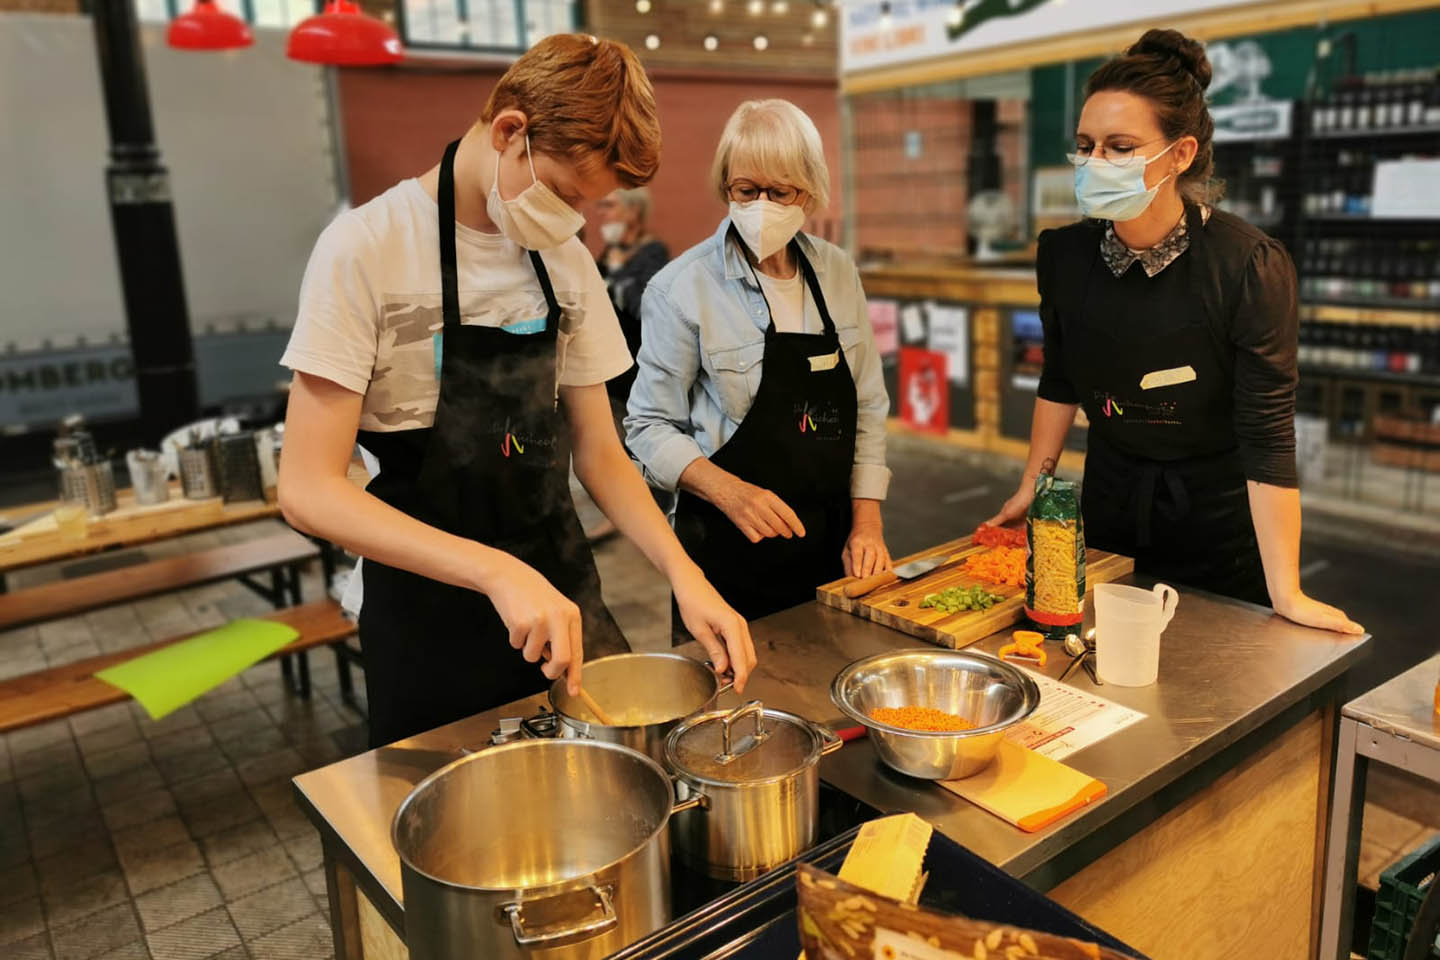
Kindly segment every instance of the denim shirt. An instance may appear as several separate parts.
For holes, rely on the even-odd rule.
[[[731,438],[750,409],[760,384],[769,314],[765,299],[736,245],[726,241],[732,223],[727,216],[709,238],[679,256],[653,277],[642,299],[638,374],[631,392],[625,426],[628,446],[653,486],[675,492],[684,469],[697,459],[710,456]],[[851,481],[851,497],[884,500],[891,474],[885,463],[886,423],[890,406],[858,271],[844,250],[801,232],[797,242],[814,269],[856,386],[858,403],[857,439]],[[805,333],[820,333],[824,325],[807,285],[805,292]]]

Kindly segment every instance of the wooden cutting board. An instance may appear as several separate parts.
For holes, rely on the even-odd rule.
[[[1024,586],[995,586],[978,581],[962,572],[963,561],[956,561],[914,580],[897,582],[855,599],[846,598],[841,590],[852,578],[843,579],[817,588],[817,600],[822,604],[842,610],[941,646],[960,648],[1015,625],[1024,619]],[[979,586],[1006,599],[985,611],[964,611],[953,614],[919,607],[924,597],[950,587]],[[1096,584],[1118,580],[1134,570],[1134,559],[1093,549],[1087,551],[1086,580],[1088,592]],[[972,555],[992,548],[974,545],[968,536],[898,560],[896,564],[937,556]]]

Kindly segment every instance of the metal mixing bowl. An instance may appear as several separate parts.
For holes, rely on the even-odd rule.
[[[1041,698],[1036,684],[1019,669],[988,655],[941,649],[908,649],[879,654],[851,663],[836,676],[831,687],[832,700],[847,716],[865,726],[883,762],[907,776],[936,780],[960,779],[981,772],[992,760],[1006,729],[1026,719],[1037,707]],[[877,707],[929,707],[960,716],[977,726],[962,732],[931,732],[910,730],[876,722],[868,714]]]

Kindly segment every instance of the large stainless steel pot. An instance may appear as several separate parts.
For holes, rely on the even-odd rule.
[[[584,687],[618,725],[602,725],[581,701],[567,692],[565,678],[556,679],[549,690],[549,701],[554,714],[528,718],[523,727],[531,737],[577,737],[619,744],[642,752],[663,763],[665,738],[681,719],[714,706],[719,694],[731,688],[731,681],[719,677],[709,665],[675,653],[629,653],[601,658],[584,664]]]
[[[672,811],[687,807],[673,802],[671,781],[657,763],[639,752],[605,742],[555,739],[521,741],[476,753],[450,763],[421,782],[398,808],[391,834],[401,861],[406,940],[412,960],[470,960],[474,958],[600,958],[663,926],[670,918],[668,824]]]
[[[814,844],[817,826],[820,757],[840,748],[842,741],[829,731],[793,714],[764,708],[760,701],[751,701],[732,711],[715,711],[690,717],[678,724],[666,740],[666,765],[675,772],[677,797],[686,802],[700,801],[699,807],[677,814],[671,828],[677,852],[695,867],[723,880],[748,881],[787,861]]]

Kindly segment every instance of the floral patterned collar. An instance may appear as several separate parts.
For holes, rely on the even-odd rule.
[[[1116,235],[1113,222],[1108,222],[1101,243],[1101,252],[1103,259],[1117,278],[1123,276],[1133,263],[1139,261],[1148,277],[1153,277],[1166,268],[1189,248],[1190,242],[1186,216],[1182,216],[1177,224],[1165,238],[1150,248],[1138,251],[1132,250]],[[1210,207],[1201,205],[1202,223],[1208,223]]]

